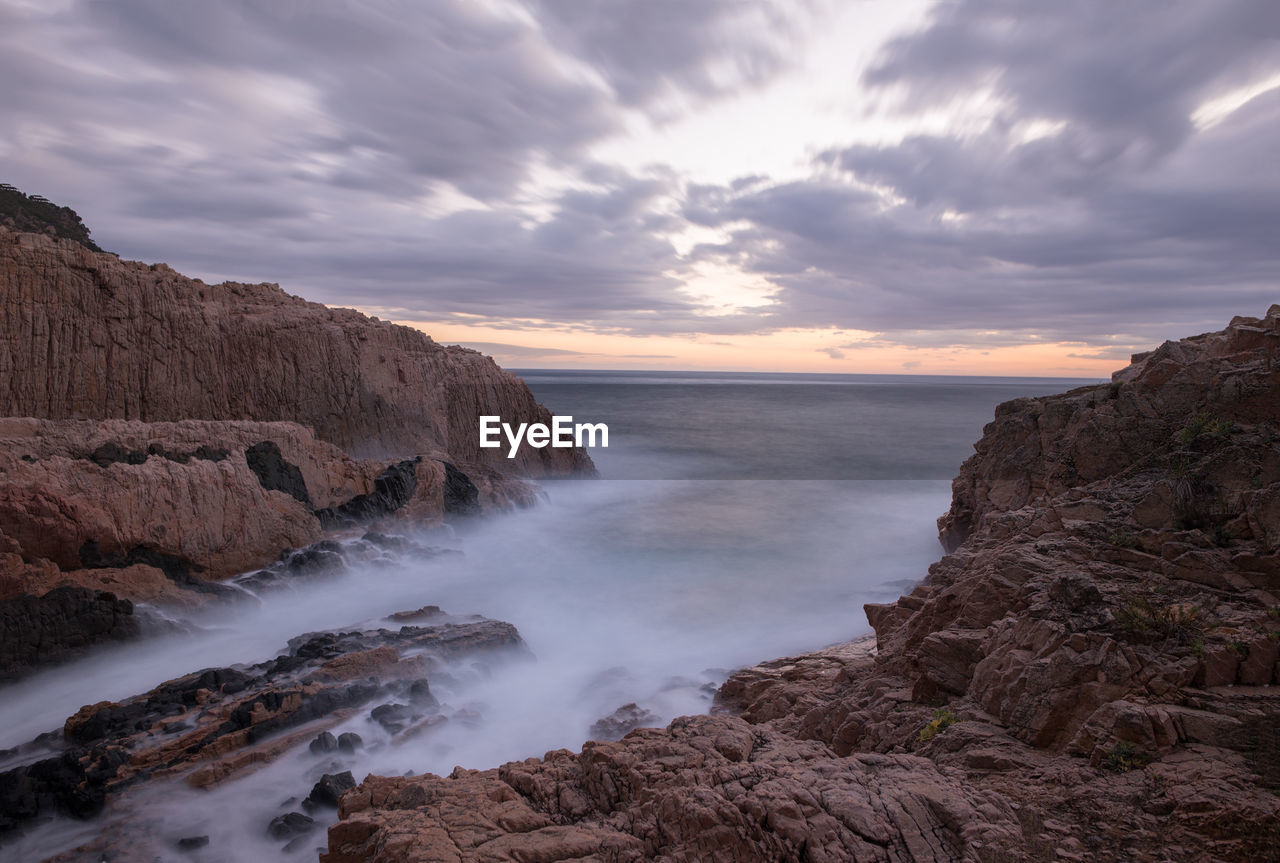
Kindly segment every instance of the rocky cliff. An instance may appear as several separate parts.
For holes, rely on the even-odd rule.
[[[475,351],[442,346],[415,330],[291,297],[274,285],[203,284],[159,264],[149,266],[97,251],[73,211],[0,188],[9,228],[0,221],[0,614],[9,622],[0,649],[0,677],[20,673],[34,663],[62,659],[97,640],[116,640],[139,632],[130,601],[190,608],[226,592],[216,581],[274,563],[318,541],[331,528],[398,521],[432,525],[445,517],[532,503],[538,493],[524,478],[594,473],[590,459],[582,449],[522,448],[516,459],[478,445],[478,416],[492,413],[509,422],[550,422],[550,416],[520,380]],[[39,629],[64,632],[67,649],[29,650],[23,644]],[[87,591],[82,601],[34,601],[59,586]],[[62,219],[38,234],[11,230],[45,217]],[[101,608],[111,608],[111,626],[102,625]]]
[[[564,859],[700,861],[1261,861],[1280,857],[1280,407],[1280,305],[1261,318],[1237,318],[1223,331],[1165,344],[1115,375],[1113,383],[1001,405],[955,483],[953,505],[939,527],[947,553],[914,591],[891,604],[866,607],[876,638],[742,670],[719,691],[720,715],[691,719],[492,770],[366,780],[341,798],[340,821],[331,828],[326,863]]]
[[[369,318],[350,309],[331,309],[287,294],[274,284],[208,284],[182,276],[165,265],[124,261],[57,237],[0,230],[0,415],[58,419],[128,419],[149,422],[193,419],[291,421],[312,429],[318,437],[355,456],[404,457],[438,449],[455,463],[473,463],[534,477],[593,470],[588,456],[581,449],[523,448],[515,460],[478,445],[478,415],[494,414],[510,422],[549,422],[549,415],[519,379],[476,351],[440,345],[416,330]]]

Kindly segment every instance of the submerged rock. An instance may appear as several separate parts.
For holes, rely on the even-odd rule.
[[[86,649],[96,645],[133,639],[141,635],[142,625],[129,599],[119,599],[112,593],[68,586],[54,589],[39,597],[27,595],[0,601],[0,681],[14,678],[36,667],[61,661],[83,654]]]
[[[591,739],[604,740],[618,740],[632,730],[658,721],[658,717],[650,711],[640,708],[636,703],[629,703],[620,707],[608,716],[597,720],[591,727],[589,732]]]
[[[310,752],[314,754],[325,754],[337,750],[338,746],[337,740],[331,732],[325,731],[320,734],[310,742],[309,747]]]
[[[308,833],[315,829],[315,821],[311,817],[299,812],[291,812],[272,819],[268,824],[267,833],[272,839],[284,840]]]
[[[306,799],[313,805],[332,808],[337,808],[339,799],[343,793],[355,787],[356,783],[350,771],[346,771],[336,774],[325,774],[315,785]]]
[[[452,658],[523,652],[523,643],[513,626],[496,621],[450,622],[435,626],[359,631],[310,633],[290,641],[287,654],[254,666],[206,669],[173,680],[131,699],[87,705],[66,721],[60,738],[44,737],[43,744],[62,749],[0,774],[0,836],[37,819],[59,814],[82,818],[100,813],[106,801],[154,779],[180,777],[190,786],[205,789],[304,746],[314,753],[353,752],[363,744],[356,733],[315,732],[317,723],[331,726],[355,716],[358,708],[403,693],[422,691],[428,664]],[[338,796],[355,782],[348,771],[323,775],[309,799],[312,805],[336,805]],[[412,708],[391,702],[381,718],[394,727],[404,711],[404,724],[416,715]]]

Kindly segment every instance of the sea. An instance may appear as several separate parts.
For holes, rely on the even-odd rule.
[[[0,689],[0,751],[55,728],[84,704],[125,698],[200,668],[264,661],[284,651],[289,638],[310,631],[385,626],[387,614],[433,604],[456,616],[480,615],[514,623],[529,648],[525,657],[505,663],[464,663],[431,685],[449,721],[422,738],[395,745],[363,714],[333,731],[356,730],[368,744],[350,769],[356,774],[449,773],[456,766],[480,769],[583,744],[597,721],[630,704],[653,725],[710,709],[715,688],[736,668],[845,641],[870,632],[862,605],[892,600],[916,584],[941,554],[935,521],[950,505],[950,483],[999,403],[1019,397],[1051,394],[1099,380],[1044,378],[550,370],[517,370],[551,412],[609,426],[609,446],[591,450],[600,478],[542,481],[540,505],[426,531],[415,539],[444,552],[261,594],[259,603],[195,619],[194,632],[107,649]],[[207,792],[176,783],[136,793],[130,807],[147,806],[160,829],[178,835],[209,835],[222,860],[314,860],[306,842],[288,852],[266,838],[262,823],[310,788],[313,761],[304,750]],[[31,860],[88,839],[99,825],[65,820],[35,831],[7,850]]]

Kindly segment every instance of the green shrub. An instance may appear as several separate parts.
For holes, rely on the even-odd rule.
[[[1129,532],[1116,530],[1112,532],[1109,538],[1110,544],[1119,547],[1132,549],[1138,547],[1138,542],[1135,536]]]
[[[1202,608],[1197,604],[1164,603],[1155,601],[1149,596],[1129,595],[1121,606],[1113,611],[1113,618],[1122,632],[1143,640],[1174,640],[1188,642],[1201,633],[1205,626],[1205,616]]]
[[[923,743],[932,740],[939,733],[954,724],[957,720],[953,712],[945,708],[934,709],[932,720],[919,731],[919,738]]]
[[[1114,744],[1109,751],[1103,766],[1112,772],[1123,773],[1144,767],[1151,761],[1150,756],[1129,742],[1122,741]]]
[[[1206,414],[1199,414],[1194,417],[1179,431],[1177,436],[1178,442],[1184,446],[1190,446],[1198,437],[1209,429],[1211,422],[1210,417]]]

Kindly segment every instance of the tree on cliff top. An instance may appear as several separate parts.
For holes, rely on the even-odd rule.
[[[38,195],[29,196],[9,184],[0,183],[0,223],[14,230],[35,233],[46,233],[74,241],[96,252],[104,251],[91,240],[89,230],[75,211],[68,207],[57,205]]]

